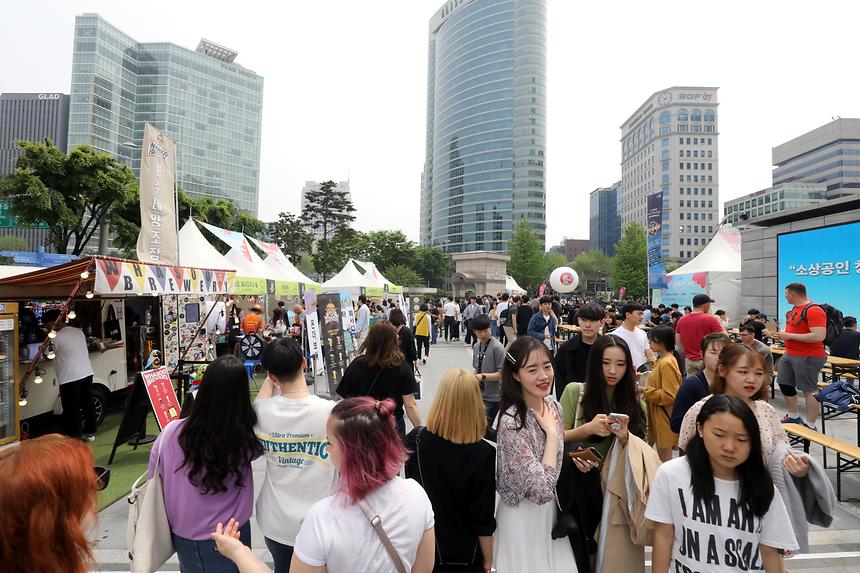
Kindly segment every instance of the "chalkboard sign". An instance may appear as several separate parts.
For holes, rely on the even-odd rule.
[[[141,373],[136,373],[133,386],[126,399],[124,413],[117,432],[111,454],[109,458],[108,465],[112,463],[118,447],[133,440],[134,450],[139,445],[147,442],[143,441],[146,436],[146,418],[152,407],[146,391]]]

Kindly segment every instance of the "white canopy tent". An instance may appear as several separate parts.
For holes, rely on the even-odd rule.
[[[230,262],[209,243],[192,219],[188,219],[178,234],[179,242],[179,266],[225,270],[236,270],[236,265]]]
[[[353,259],[349,259],[341,271],[321,285],[324,291],[349,290],[355,294],[359,292],[361,288],[372,288],[378,286],[373,283],[363,274],[358,269]]]
[[[373,286],[381,288],[395,286],[396,286],[381,273],[373,262],[355,261],[354,262],[365,269],[364,276],[367,279],[371,282]]]
[[[274,277],[277,279],[302,283],[306,285],[315,285],[319,284],[305,275],[297,268],[292,264],[288,258],[275,243],[261,241],[252,237],[246,236],[246,238],[256,245],[266,255],[264,264],[279,276]]]
[[[712,305],[712,310],[724,309],[732,321],[737,320],[741,313],[741,238],[738,230],[730,226],[723,226],[706,247],[694,259],[672,272],[667,277],[679,277],[706,274],[706,293],[716,301]],[[691,304],[690,300],[684,304]]]
[[[512,295],[518,295],[522,294],[526,292],[515,280],[512,276],[506,274],[506,291]]]
[[[261,278],[273,279],[277,278],[272,271],[257,254],[250,245],[246,238],[240,245],[231,249],[225,256],[226,260],[230,263],[235,265],[238,276],[243,276]]]

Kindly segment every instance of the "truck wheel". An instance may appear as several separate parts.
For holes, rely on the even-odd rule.
[[[109,395],[107,390],[99,386],[94,386],[92,392],[92,396],[93,406],[96,418],[96,424],[100,426],[105,417],[107,409]]]

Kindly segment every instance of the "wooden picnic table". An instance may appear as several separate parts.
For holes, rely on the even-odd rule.
[[[853,369],[860,369],[860,360],[856,360],[827,355],[827,364],[849,371]],[[770,347],[772,354],[783,356],[787,350],[783,347],[771,345]]]

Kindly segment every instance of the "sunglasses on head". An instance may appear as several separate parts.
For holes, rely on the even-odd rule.
[[[96,478],[96,487],[97,491],[102,491],[107,488],[110,478],[111,473],[109,469],[102,467],[93,467]]]

